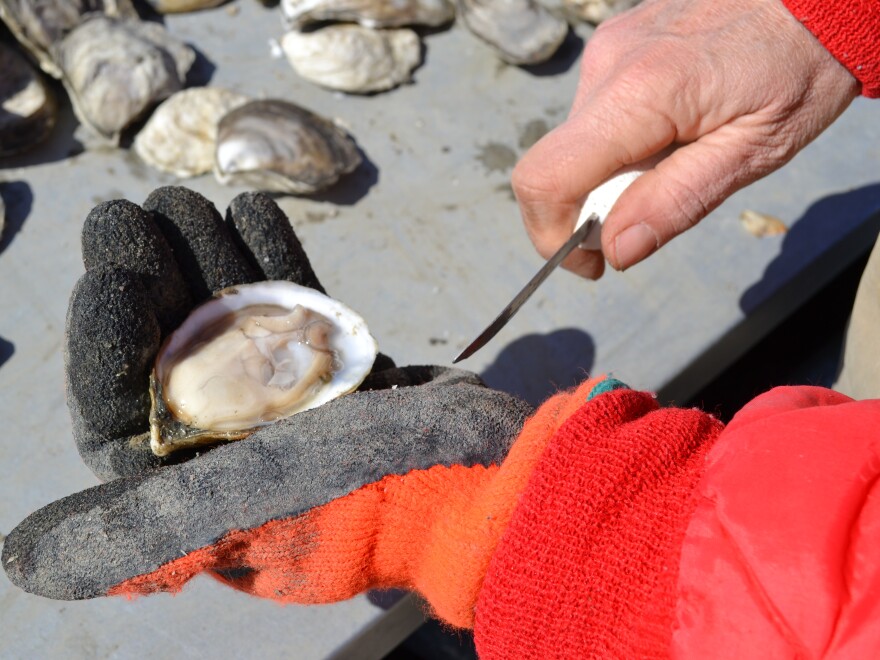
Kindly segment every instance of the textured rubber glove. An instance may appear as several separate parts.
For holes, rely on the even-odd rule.
[[[242,193],[231,202],[224,221],[208,199],[183,187],[165,187],[154,190],[141,207],[125,200],[108,201],[95,207],[85,220],[82,236],[82,252],[86,271],[73,290],[68,311],[65,338],[65,363],[68,404],[72,415],[74,435],[82,458],[104,480],[138,473],[171,462],[179,462],[195,454],[183,451],[162,459],[153,455],[148,442],[149,374],[163,338],[177,327],[193,307],[225,287],[261,280],[288,280],[324,292],[286,216],[268,196],[257,193]],[[379,356],[375,368],[393,366],[389,359]]]

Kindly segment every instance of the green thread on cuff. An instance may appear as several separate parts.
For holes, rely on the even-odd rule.
[[[608,377],[596,385],[590,392],[586,400],[589,401],[601,394],[620,389],[630,389],[628,385],[617,379],[612,377]]]

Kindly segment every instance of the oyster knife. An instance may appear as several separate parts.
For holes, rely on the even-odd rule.
[[[574,234],[547,262],[532,279],[514,298],[482,333],[452,361],[456,363],[471,356],[497,334],[534,292],[537,288],[574,248],[579,245],[585,249],[601,250],[599,232],[593,231],[601,225],[621,194],[639,177],[673,152],[676,147],[670,146],[650,157],[637,163],[623,167],[590,193],[581,209]]]
[[[533,294],[539,286],[573,249],[587,240],[594,228],[599,225],[599,216],[593,212],[576,230],[568,240],[542,267],[537,273],[477,338],[457,356],[453,360],[454,364],[469,357],[494,337]]]

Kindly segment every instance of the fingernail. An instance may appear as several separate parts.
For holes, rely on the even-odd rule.
[[[630,226],[615,238],[615,253],[616,267],[620,270],[624,270],[645,258],[655,251],[659,246],[659,240],[653,229],[645,223]]]

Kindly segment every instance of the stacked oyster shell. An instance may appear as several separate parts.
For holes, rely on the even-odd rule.
[[[222,88],[203,87],[182,90],[161,104],[135,138],[134,149],[143,160],[158,169],[183,177],[197,176],[212,171],[220,184],[245,185],[256,189],[293,194],[311,194],[332,186],[342,176],[356,169],[362,160],[354,140],[334,122],[295,104],[278,99],[256,100]]]
[[[7,44],[0,43],[0,156],[6,156],[22,152],[44,141],[49,135],[57,120],[57,103],[54,95],[39,73],[22,54]]]
[[[160,24],[141,21],[129,0],[85,0],[78,2],[67,0],[0,0],[0,15],[15,36],[48,75],[61,80],[71,99],[75,113],[80,121],[110,143],[117,144],[122,131],[141,118],[160,101],[184,87],[186,75],[195,59],[195,53],[190,47],[172,36]]]

